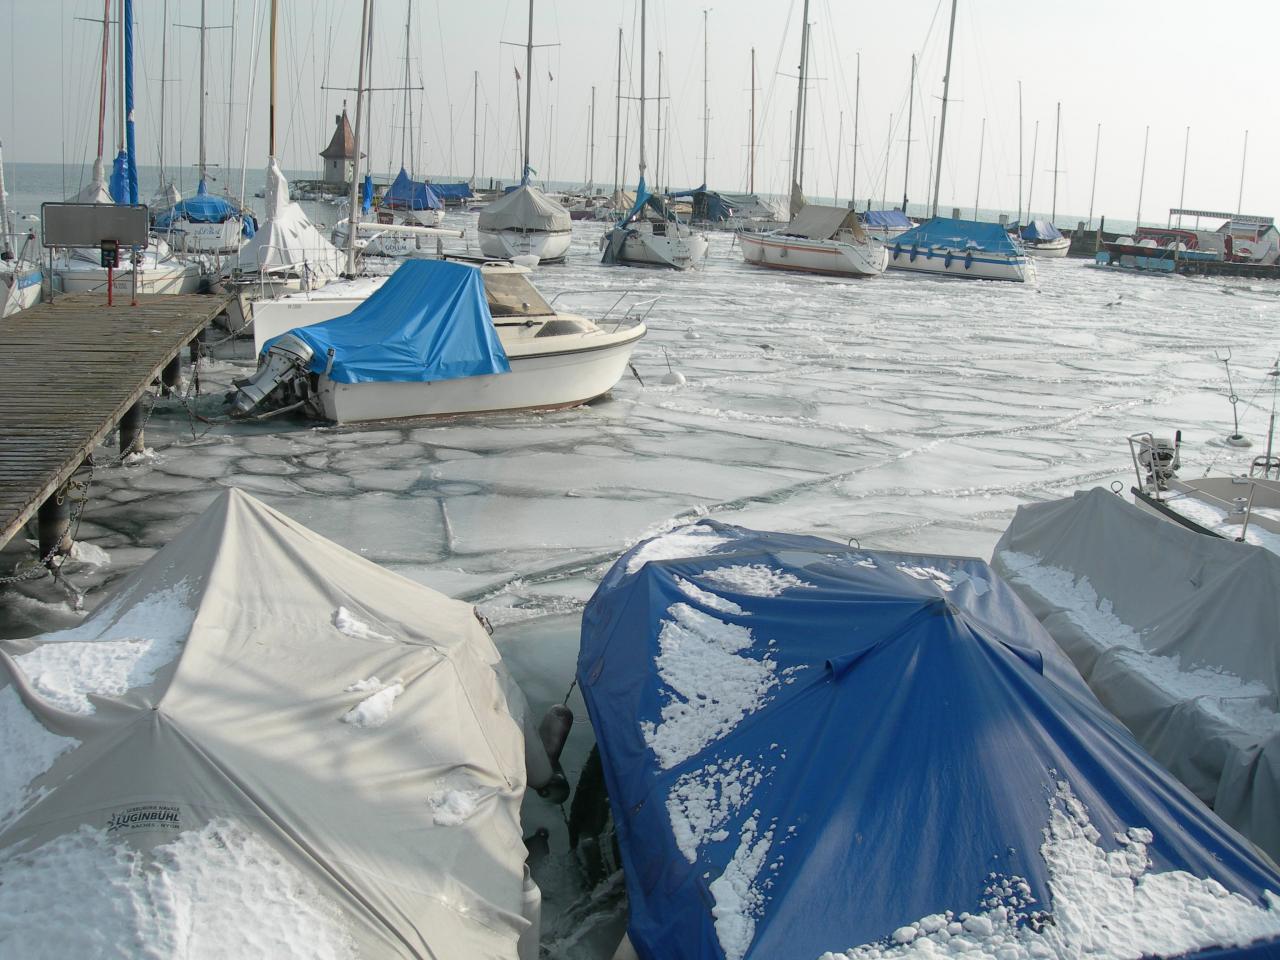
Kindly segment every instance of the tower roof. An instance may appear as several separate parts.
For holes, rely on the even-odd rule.
[[[328,145],[320,154],[322,158],[330,160],[345,160],[349,161],[355,159],[355,141],[353,131],[344,105],[343,111],[335,120],[335,131]]]

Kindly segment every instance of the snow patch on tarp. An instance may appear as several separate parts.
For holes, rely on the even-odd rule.
[[[208,958],[267,957],[280,960],[354,960],[358,953],[338,910],[305,875],[244,826],[225,818],[211,821],[200,830],[187,830],[145,855],[103,830],[84,825],[26,852],[8,852],[0,861],[0,940],[7,954],[27,960],[62,960],[73,957],[127,956],[109,950],[132,945],[131,956]]]
[[[39,794],[30,788],[33,781],[48,771],[59,756],[78,746],[80,741],[52,733],[27,709],[13,686],[0,689],[0,728],[4,731],[5,745],[0,754],[0,829],[6,827],[11,819],[29,805]]]
[[[1174,957],[1213,947],[1241,947],[1280,936],[1280,896],[1265,890],[1263,905],[1229,891],[1217,882],[1180,870],[1156,871],[1147,848],[1155,838],[1150,828],[1131,826],[1114,834],[1117,849],[1109,852],[1100,845],[1102,834],[1091,822],[1086,808],[1065,781],[1059,781],[1050,803],[1050,816],[1040,854],[1048,868],[1051,902],[1037,905],[1024,878],[992,874],[980,906],[973,910],[933,914],[894,930],[884,941],[823,954],[821,960],[889,960],[895,958],[978,957],[1002,960],[1040,960],[1044,958],[1106,957],[1110,960],[1140,960],[1145,957]]]
[[[700,556],[709,553],[718,547],[730,542],[729,538],[717,534],[710,527],[694,524],[673,530],[648,541],[629,556],[626,569],[629,574],[637,573],[647,562]]]

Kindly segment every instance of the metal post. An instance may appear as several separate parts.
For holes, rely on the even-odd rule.
[[[52,494],[39,508],[37,514],[38,540],[39,555],[42,561],[56,554],[64,554],[71,549],[70,526],[70,509],[71,503],[69,487],[64,485]]]
[[[1100,134],[1101,124],[1098,122],[1095,140],[1095,157],[1093,167],[1093,173],[1091,183],[1091,192],[1089,208],[1089,224],[1092,225],[1092,217],[1094,205],[1098,161],[1100,142]]]
[[[1182,215],[1181,211],[1185,206],[1185,187],[1189,149],[1189,139],[1190,127],[1187,125],[1184,140],[1184,160],[1182,170],[1179,204],[1178,227],[1182,227]]]
[[[1144,138],[1144,146],[1139,191],[1137,216],[1135,226],[1135,231],[1141,227],[1141,209],[1145,179],[1145,170],[1147,157],[1149,138],[1149,126],[1148,124]]]
[[[979,209],[980,191],[982,167],[983,153],[985,141],[985,122],[986,118],[983,117],[980,136],[980,146],[977,173],[977,184],[975,194],[974,220],[979,220]]]
[[[143,426],[144,420],[141,400],[128,409],[121,418],[118,425],[120,453],[122,457],[126,456],[132,453],[141,453],[145,448],[145,444]]]

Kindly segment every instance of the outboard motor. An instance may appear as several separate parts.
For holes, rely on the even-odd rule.
[[[1141,445],[1138,455],[1139,464],[1147,471],[1147,481],[1161,490],[1165,489],[1169,479],[1175,476],[1180,466],[1180,451],[1181,431],[1178,430],[1172,443],[1167,437],[1149,437],[1147,441]]]
[[[305,374],[314,355],[312,347],[289,332],[277,339],[268,350],[264,361],[252,378],[238,388],[232,400],[232,416],[247,416],[283,383],[300,374]]]

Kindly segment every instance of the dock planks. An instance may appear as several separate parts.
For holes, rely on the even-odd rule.
[[[227,297],[203,295],[140,295],[138,306],[130,307],[128,297],[117,296],[115,306],[107,308],[105,294],[85,293],[62,296],[0,321],[0,548],[16,535],[50,495],[59,489],[145,392],[162,370],[226,305]]]

